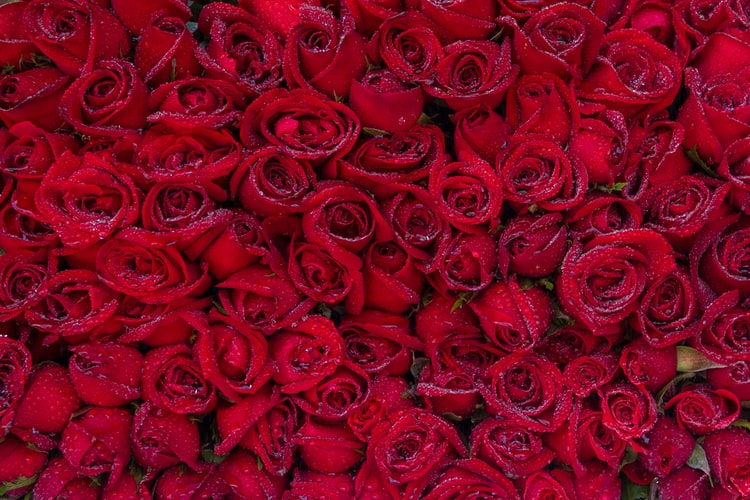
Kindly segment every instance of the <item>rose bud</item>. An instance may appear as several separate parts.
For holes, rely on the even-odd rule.
[[[455,428],[447,421],[425,410],[415,409],[400,411],[390,416],[375,427],[367,449],[367,460],[373,463],[389,481],[402,484],[417,480],[442,467],[455,458],[467,456],[467,451]]]
[[[200,299],[188,297],[177,299],[165,304],[146,304],[135,298],[126,295],[121,302],[118,310],[113,317],[114,321],[121,323],[124,328],[121,335],[117,338],[117,342],[141,342],[147,346],[154,347],[173,344],[188,343],[194,332],[193,327],[185,320],[200,309],[204,309],[210,305],[210,299],[206,297]]]
[[[376,466],[367,459],[360,466],[355,478],[355,498],[361,498],[371,500],[389,500],[395,498],[401,498],[402,494],[401,490],[397,485],[393,484],[384,477]]]
[[[558,77],[552,74],[543,73],[536,75],[523,75],[508,89],[507,112],[507,120],[514,134],[542,134],[551,138],[560,145],[567,145],[573,136],[580,128],[580,115],[577,103],[566,83]]]
[[[575,358],[603,350],[608,350],[606,347],[602,348],[607,342],[608,337],[596,336],[587,328],[579,324],[564,326],[557,330],[542,338],[537,345],[534,350],[539,354],[558,365],[563,367],[574,360]]]
[[[709,498],[709,478],[705,472],[686,466],[676,470],[668,476],[664,478],[660,478],[658,486],[658,498],[665,500],[680,500],[684,498]]]
[[[155,13],[151,18],[150,23],[141,31],[139,42],[136,46],[134,62],[140,76],[147,85],[154,86],[200,74],[202,69],[195,55],[198,44],[187,27],[183,19]]]
[[[498,498],[512,500],[520,500],[520,497],[513,483],[506,476],[478,458],[456,459],[441,470],[435,470],[430,474],[408,484],[404,498],[416,498],[433,499],[457,497],[468,494],[489,498]]]
[[[595,117],[581,119],[580,128],[573,136],[570,143],[570,151],[585,162],[590,181],[607,186],[612,185],[628,164],[628,156],[631,150],[627,120],[621,113],[613,110],[605,110]]]
[[[507,90],[518,74],[518,66],[511,64],[511,42],[506,38],[501,45],[487,40],[464,40],[453,43],[444,48],[445,57],[437,64],[434,81],[423,86],[425,92],[434,97],[444,99],[449,107],[455,111],[481,104],[485,104],[491,108],[497,107],[503,100]]]
[[[622,348],[619,364],[628,380],[635,385],[643,386],[647,391],[656,393],[677,375],[677,350],[673,345],[662,348],[657,348],[649,344],[643,337],[635,339]]]
[[[373,242],[365,251],[362,271],[365,288],[364,304],[366,308],[372,308],[393,313],[405,313],[409,308],[418,304],[425,280],[423,274],[417,270],[413,260],[395,241],[388,242]],[[382,294],[382,289],[389,289],[389,294]]]
[[[603,413],[602,422],[605,426],[615,432],[617,436],[633,445],[633,440],[640,437],[653,428],[656,418],[656,404],[653,397],[641,387],[638,387],[626,382],[620,382],[607,385],[599,389],[598,392],[602,400],[601,405]]]
[[[562,223],[562,216],[556,212],[538,216],[531,215],[515,217],[511,220],[501,234],[498,249],[498,259],[500,272],[505,276],[510,272],[532,278],[539,278],[549,275],[560,265],[567,250],[567,232],[565,227]]]
[[[554,469],[550,472],[544,471],[540,471],[527,478],[524,483],[524,500],[567,500],[575,498],[573,479],[573,475],[569,472],[561,469]]]
[[[216,238],[206,244],[199,255],[200,260],[207,263],[209,273],[214,277],[220,280],[224,280],[241,269],[256,263],[263,258],[267,256],[268,252],[261,229],[260,223],[256,217],[240,209],[234,209],[231,218]]]
[[[457,304],[455,299],[447,296],[433,295],[427,304],[417,312],[415,324],[415,334],[427,347],[436,344],[454,335],[470,337],[481,336],[478,319],[471,309],[462,303]]]
[[[299,430],[294,438],[294,442],[299,445],[300,458],[307,467],[316,471],[327,473],[344,473],[362,460],[365,444],[359,441],[348,426],[343,423],[322,424],[308,418]]]
[[[102,493],[101,488],[88,477],[80,475],[74,466],[61,457],[52,459],[41,473],[33,489],[33,498],[43,500],[52,500],[60,498],[74,498],[82,500],[96,500],[100,498]]]
[[[144,128],[146,124],[148,90],[137,74],[134,65],[124,60],[113,59],[98,63],[96,67],[75,80],[62,97],[60,107],[63,118],[79,132],[96,136],[114,136]]]
[[[360,441],[367,442],[374,427],[382,420],[392,413],[404,409],[415,408],[415,401],[409,395],[409,386],[403,378],[384,375],[376,375],[370,383],[370,392],[368,396],[360,406],[347,416],[347,423]]]
[[[733,422],[739,418],[740,403],[737,397],[733,392],[723,389],[712,389],[707,386],[691,384],[683,387],[681,391],[670,399],[663,407],[666,410],[674,408],[675,418],[679,427],[698,435],[704,435],[727,427]]]
[[[246,9],[223,3],[212,5],[206,5],[207,9],[202,9],[198,18],[198,30],[209,39],[204,49],[198,47],[196,54],[200,64],[206,68],[206,77],[228,81],[240,87],[248,98],[253,98],[269,90],[278,87],[282,80],[282,47],[272,32],[267,29],[251,12],[259,14],[255,9]]]
[[[199,429],[196,423],[187,416],[158,408],[149,401],[145,401],[138,409],[134,415],[131,430],[131,443],[133,456],[137,463],[143,467],[155,471],[162,470],[182,462],[186,464],[192,469],[197,471],[203,469],[198,462],[200,447]]]
[[[22,122],[12,126],[7,130],[0,131],[0,145],[3,149],[0,153],[0,170],[22,182],[23,179],[42,180],[45,176],[49,168],[67,151],[75,153],[79,150],[79,142],[68,134],[50,133],[29,122]]]
[[[14,434],[44,450],[49,450],[55,448],[55,442],[52,436],[63,431],[72,413],[80,408],[81,402],[76,393],[67,371],[64,367],[56,364],[43,364],[37,366],[30,374],[26,383],[23,395],[17,403],[12,429]]]
[[[750,401],[750,362],[744,360],[735,362],[724,368],[717,368],[706,370],[706,377],[709,384],[716,389],[725,389],[735,394],[740,401]]]
[[[544,136],[533,138],[523,135],[513,135],[509,140],[508,147],[499,154],[495,164],[503,185],[504,198],[514,209],[523,214],[530,210],[532,205],[551,211],[563,211],[576,205],[582,200],[588,184],[588,175],[584,164],[578,157],[563,150],[560,146]]]
[[[0,337],[0,386],[2,390],[0,394],[0,439],[6,436],[14,419],[17,406],[24,393],[24,388],[32,366],[32,358],[31,354],[24,344],[16,340],[5,337]]]
[[[328,474],[296,468],[294,472],[294,477],[290,484],[290,489],[285,499],[325,498],[331,500],[348,500],[352,498],[357,498],[354,494],[354,481],[351,475],[346,473]]]
[[[434,32],[442,29],[417,10],[407,10],[385,20],[379,28],[378,51],[386,66],[405,82],[425,82],[430,81],[443,55],[442,44]]]
[[[712,222],[706,225],[698,235],[696,241],[690,253],[691,267],[698,270],[698,276],[707,283],[713,290],[719,294],[735,290],[739,291],[740,300],[750,297],[750,274],[742,262],[741,256],[745,254],[750,243],[750,228],[747,223],[740,219],[740,214],[734,214]]]
[[[575,241],[562,263],[562,272],[557,281],[556,291],[564,310],[596,332],[606,326],[622,321],[636,309],[643,291],[661,276],[674,270],[676,266],[671,247],[665,239],[656,232],[645,230],[630,230],[597,236],[585,245]],[[617,277],[613,278],[613,270],[617,270]]]
[[[598,353],[590,356],[583,355],[574,359],[564,367],[563,374],[565,386],[569,386],[574,395],[580,398],[586,398],[594,391],[605,384],[611,381],[617,372],[617,359],[616,355],[608,353]]]
[[[621,498],[621,481],[616,468],[608,468],[601,466],[599,467],[593,467],[584,474],[580,476],[576,476],[574,480],[575,494],[574,498],[598,498],[604,500],[616,500]]]
[[[35,0],[27,3],[21,20],[30,39],[34,40],[35,45],[62,71],[71,75],[78,75],[91,69],[91,64],[101,60],[126,56],[130,51],[130,37],[118,19],[107,9],[96,3],[81,3],[64,0]]]
[[[94,407],[70,420],[62,434],[60,448],[66,460],[81,474],[92,477],[106,472],[109,473],[105,489],[111,489],[124,471],[130,456],[130,445],[129,434],[131,422],[131,416],[128,411],[118,408]]]
[[[496,30],[495,18],[498,14],[498,6],[494,1],[486,0],[472,0],[446,4],[437,0],[422,0],[419,4],[422,13],[440,27],[440,36],[445,44],[455,40],[476,39],[489,39]]]
[[[468,304],[471,309],[478,317],[482,330],[489,340],[502,349],[508,351],[524,351],[532,348],[546,331],[551,321],[552,311],[549,296],[539,288],[521,289],[516,280],[512,279],[508,283],[500,282],[494,283],[484,290],[473,300]]]
[[[445,248],[443,259],[439,262],[437,271],[432,273],[427,276],[428,281],[438,293],[446,295],[451,291],[474,292],[487,288],[495,277],[496,263],[496,242],[482,229],[477,229],[472,233],[457,232]]]
[[[640,228],[643,218],[641,208],[635,202],[606,194],[588,192],[580,203],[570,209],[565,213],[564,220],[568,227],[568,234],[575,239],[586,241],[595,236],[622,230],[635,229]]]
[[[0,440],[0,483],[4,488],[4,494],[9,498],[20,498],[30,490],[31,483],[27,484],[23,479],[34,478],[41,472],[47,461],[47,454],[37,449],[13,435],[9,435]],[[15,487],[7,487],[14,484],[20,484]]]
[[[370,190],[384,184],[410,183],[428,177],[431,170],[445,163],[447,156],[445,152],[445,139],[442,131],[437,126],[416,124],[407,130],[387,135],[364,138],[345,159],[337,161],[336,171],[332,172],[324,171],[327,177],[335,177],[352,181]]]
[[[663,415],[657,421],[654,427],[647,436],[646,452],[639,454],[639,462],[651,473],[660,478],[666,477],[671,473],[686,464],[692,453],[695,443],[693,436],[687,431],[678,427],[674,420]]]
[[[284,57],[284,76],[290,88],[302,88],[319,91],[331,98],[337,97],[346,98],[349,93],[351,82],[359,80],[366,71],[367,63],[364,55],[365,38],[354,29],[351,19],[338,20],[331,11],[320,7],[304,5],[299,9],[300,21],[288,33]]]
[[[193,353],[187,345],[173,345],[156,348],[148,352],[144,359],[142,392],[144,400],[152,402],[158,407],[180,414],[206,414],[212,411],[217,401],[214,385],[203,374],[199,365],[193,360]]]
[[[216,497],[255,498],[280,499],[283,492],[288,489],[287,478],[273,475],[268,471],[258,466],[256,457],[244,450],[234,450],[219,466],[215,476],[218,485],[213,486],[217,491]]]
[[[218,486],[214,476],[214,470],[209,469],[200,471],[195,471],[180,465],[169,468],[158,477],[153,491],[156,498],[190,498],[191,496],[204,495],[209,499],[211,494],[218,495],[216,491]]]
[[[487,163],[493,163],[498,154],[504,145],[511,131],[510,125],[506,123],[502,115],[483,103],[473,107],[463,109],[453,115],[452,120],[455,124],[454,137],[454,149],[457,157],[461,158],[467,155],[479,157]]]
[[[141,372],[143,357],[139,350],[129,344],[109,343],[87,343],[76,346],[72,346],[68,349],[73,353],[69,361],[69,368],[70,377],[78,395],[86,404],[100,406],[120,406],[136,399],[140,398]]]
[[[49,110],[58,110],[61,98],[71,79],[71,78],[52,67],[42,67],[0,76],[0,120],[9,128],[17,123],[28,121],[45,130],[54,130],[64,125],[64,121],[58,111],[53,112]]]
[[[481,400],[479,392],[472,377],[468,374],[463,372],[453,372],[445,370],[438,371],[431,368],[429,364],[422,371],[415,391],[417,395],[425,398],[428,407],[433,413],[441,415],[448,415],[462,419],[470,416],[477,408]]]
[[[362,126],[388,132],[399,132],[407,130],[416,124],[424,105],[424,95],[422,89],[417,86],[411,86],[403,82],[393,73],[387,69],[368,72],[359,80],[353,80],[351,86],[350,105],[362,122]]]
[[[32,59],[37,54],[39,49],[36,46],[29,38],[23,25],[17,21],[22,18],[25,7],[25,3],[14,2],[3,4],[0,8],[0,49],[0,66],[4,67],[11,67],[15,70],[21,70],[22,62]]]
[[[509,477],[515,479],[527,477],[545,467],[555,458],[555,454],[542,443],[541,435],[528,429],[523,426],[514,424],[505,419],[492,417],[482,421],[472,429],[470,439],[472,455],[496,467]]]
[[[750,494],[750,484],[746,473],[750,457],[750,436],[745,429],[735,427],[729,427],[706,436],[703,445],[712,476],[718,480],[719,485],[726,489],[732,495],[741,496]]]
[[[296,159],[310,160],[318,164],[335,157],[342,157],[351,149],[359,134],[360,128],[359,119],[350,108],[343,104],[326,98],[314,91],[303,89],[276,89],[265,93],[254,101],[247,109],[240,123],[240,136],[243,144],[252,149],[270,143]],[[322,134],[309,134],[310,129],[326,131]]]

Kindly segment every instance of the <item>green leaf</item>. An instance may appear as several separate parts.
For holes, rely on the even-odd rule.
[[[410,371],[415,380],[419,380],[421,374],[425,367],[429,361],[429,359],[425,357],[418,357],[414,356],[410,369]]]
[[[452,306],[450,312],[452,313],[456,311],[457,309],[461,308],[468,303],[476,296],[476,292],[463,291],[458,294],[458,297]]]
[[[708,175],[715,178],[719,177],[717,173],[700,157],[697,151],[697,145],[694,145],[692,148],[686,151],[686,155],[692,162],[698,166]]]
[[[620,182],[618,183],[614,183],[610,185],[606,185],[596,184],[595,188],[606,193],[611,194],[615,192],[622,192],[625,187],[627,186],[627,182]]]
[[[38,475],[35,475],[31,477],[20,476],[12,481],[7,481],[2,483],[2,486],[0,486],[0,495],[4,495],[8,492],[12,491],[29,486],[33,485],[36,481],[38,479]]]
[[[389,132],[384,130],[370,127],[363,127],[362,130],[364,133],[370,135],[374,137],[382,137],[390,134],[389,133]]]
[[[624,500],[648,500],[650,489],[648,485],[639,485],[632,482],[625,477],[622,482],[621,499]]]
[[[750,430],[750,421],[743,419],[738,419],[731,424],[732,426],[739,427],[745,429]]]
[[[264,467],[261,459],[257,454],[256,457],[256,465],[259,471],[262,471]]]
[[[706,370],[714,368],[724,368],[724,365],[712,361],[699,351],[689,346],[677,346],[677,372],[688,372],[692,373]]]
[[[322,315],[329,319],[331,319],[332,315],[332,309],[325,304],[321,302],[322,303],[319,303],[317,307],[317,311]]]
[[[228,313],[221,304],[218,298],[216,297],[211,297],[211,301],[214,306],[220,314],[227,316],[228,316]]]
[[[539,284],[549,291],[553,291],[555,287],[555,285],[553,281],[547,278],[542,278],[544,279],[539,280]]]
[[[713,487],[710,468],[706,455],[705,451],[700,444],[696,443],[693,452],[688,460],[686,465],[694,469],[700,470],[707,474],[712,487]]]
[[[226,456],[215,455],[213,448],[208,446],[201,449],[201,458],[205,461],[209,463],[219,464],[222,463]]]
[[[677,392],[676,389],[684,382],[691,380],[696,377],[695,373],[689,372],[678,375],[678,376],[673,379],[662,388],[656,395],[655,399],[657,406],[660,411],[664,403],[664,399],[667,394],[671,392]]]
[[[618,472],[621,471],[624,466],[635,462],[638,458],[638,453],[629,445],[627,445],[625,452],[618,468]]]

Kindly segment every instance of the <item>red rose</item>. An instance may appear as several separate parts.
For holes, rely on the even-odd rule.
[[[505,143],[511,131],[510,127],[501,115],[485,104],[480,104],[473,107],[463,109],[453,115],[452,120],[456,125],[453,138],[455,154],[459,159],[466,155],[479,157],[486,162],[492,164]]]
[[[7,130],[0,131],[0,144],[2,148],[0,155],[0,170],[20,180],[26,179],[38,180],[43,178],[52,164],[57,160],[67,151],[76,152],[79,147],[78,141],[66,134],[49,133],[29,122],[22,122],[14,125]]]
[[[555,457],[554,452],[544,446],[540,434],[530,430],[524,426],[514,424],[505,419],[492,417],[483,420],[472,429],[470,439],[472,455],[477,457],[501,470],[504,474],[512,479],[527,477],[549,464]]]
[[[698,335],[690,339],[692,344],[710,359],[718,363],[727,364],[742,360],[750,360],[750,354],[747,349],[744,336],[750,322],[750,311],[745,307],[740,307],[738,300],[738,292],[734,290],[721,295],[718,299],[712,300],[712,296],[708,295],[708,308],[704,315]]]
[[[100,62],[89,71],[84,73],[69,86],[59,103],[62,117],[79,132],[96,136],[114,136],[144,128],[146,124],[148,90],[137,74],[134,65],[118,58]]]
[[[7,434],[14,419],[17,405],[24,393],[24,387],[31,371],[31,355],[27,348],[20,342],[6,337],[0,337],[0,385],[3,389],[0,395],[0,438],[4,438]],[[9,480],[15,478],[5,478]]]
[[[113,319],[121,323],[124,328],[116,341],[121,342],[141,342],[150,347],[154,347],[176,343],[187,343],[193,333],[193,328],[186,320],[193,312],[211,305],[209,297],[199,298],[186,297],[163,304],[146,304],[131,296],[125,296],[121,302],[118,310]]]
[[[463,419],[472,415],[480,404],[481,396],[471,375],[461,371],[433,370],[429,364],[424,367],[415,390],[416,395],[423,397],[426,401],[426,407],[435,414],[450,416],[454,418]]]
[[[301,410],[323,422],[334,422],[345,421],[349,415],[356,411],[368,396],[370,391],[370,382],[369,375],[357,365],[345,360],[334,372],[321,380],[311,388],[292,395],[292,400]]]
[[[364,304],[366,308],[372,308],[394,313],[402,313],[407,311],[410,307],[418,304],[425,280],[423,274],[417,270],[414,260],[395,242],[374,242],[364,252],[362,273],[365,287],[364,295]],[[382,294],[383,289],[389,289],[389,294]]]
[[[3,4],[0,9],[0,47],[2,55],[0,57],[0,66],[5,67],[9,66],[15,69],[20,69],[21,63],[29,60],[37,54],[38,50],[34,43],[30,40],[23,25],[17,21],[22,18],[26,3],[14,2]]]
[[[0,484],[9,485],[22,478],[32,478],[41,472],[47,461],[47,453],[35,449],[27,443],[12,435],[7,435],[0,443]],[[24,495],[31,489],[31,485],[12,487],[5,490],[5,494],[10,498],[18,498]]]
[[[72,78],[51,67],[45,68],[34,68],[18,73],[13,73],[0,76],[0,119],[8,127],[24,121],[29,121],[46,130],[54,130],[61,126],[65,123],[61,116],[59,111],[50,112],[58,109],[62,96]]]
[[[185,0],[138,0],[134,2],[131,0],[112,0],[111,4],[113,10],[117,16],[131,33],[138,35],[149,23],[151,17],[154,13],[159,12],[169,16],[177,17],[186,20],[190,18],[191,12]]]
[[[570,152],[584,161],[590,181],[608,186],[614,183],[615,178],[619,177],[627,165],[627,161],[632,149],[630,143],[628,125],[624,116],[618,111],[606,109],[594,117],[580,119],[580,128],[576,131],[570,142]],[[639,183],[640,179],[627,179]]]
[[[444,99],[449,107],[454,110],[458,110],[484,103],[494,109],[503,101],[507,90],[518,74],[518,66],[511,64],[511,42],[506,38],[501,45],[490,41],[461,40],[444,48],[445,57],[436,66],[434,81],[424,85],[424,90],[434,97]]]
[[[442,44],[433,30],[440,29],[418,11],[406,11],[388,18],[380,25],[379,32],[378,46],[379,54],[386,66],[405,82],[426,82],[430,80],[443,56]]]
[[[360,461],[363,455],[364,443],[359,441],[348,426],[342,423],[324,424],[308,419],[298,431],[293,441],[299,445],[300,458],[305,465],[313,470],[326,473],[344,473]]]
[[[58,232],[63,245],[73,248],[86,248],[114,234],[118,229],[135,224],[139,217],[138,210],[142,194],[130,177],[122,173],[110,163],[88,152],[82,158],[66,153],[52,165],[44,176],[35,196],[36,205],[44,218]]]
[[[693,452],[695,441],[692,435],[688,432],[679,428],[673,419],[663,416],[658,419],[654,427],[645,437],[648,441],[647,450],[639,456],[639,462],[649,472],[661,478],[666,476],[685,465]]]
[[[142,385],[143,399],[153,403],[160,408],[180,414],[206,414],[212,411],[217,401],[214,385],[202,372],[200,366],[194,360],[191,348],[180,344],[156,348],[149,351],[145,357],[143,367],[143,381]]]
[[[748,482],[748,465],[750,461],[750,436],[744,429],[735,427],[716,432],[706,437],[703,446],[705,450],[712,476],[717,479],[720,485],[732,495],[741,496],[750,494],[750,482]]]
[[[47,283],[49,274],[54,271],[54,259],[47,260],[48,256],[44,253],[18,252],[13,252],[0,256],[0,315],[0,320],[5,321],[12,320],[22,315],[26,309],[38,304],[45,297],[47,290]]]
[[[665,478],[660,478],[659,483],[658,496],[664,500],[678,500],[682,498],[704,498],[709,497],[709,478],[704,472],[687,466],[683,466]]]
[[[67,74],[78,75],[91,69],[93,63],[105,59],[126,56],[130,51],[130,38],[119,20],[107,9],[96,3],[82,3],[65,0],[33,0],[26,4],[22,21],[29,36],[40,50],[59,68]]]
[[[562,223],[562,217],[556,213],[551,213],[539,216],[521,216],[512,218],[500,236],[498,258],[499,270],[505,277],[510,272],[533,278],[539,278],[551,274],[561,263],[567,249],[567,233],[566,228]]]
[[[69,369],[70,377],[78,395],[86,404],[101,406],[120,406],[139,398],[141,394],[141,370],[143,362],[143,356],[135,347],[126,344],[112,343],[86,343],[68,348],[73,353],[69,361]]]
[[[750,183],[748,183],[748,174],[750,174],[750,140],[746,139],[741,139],[731,144],[725,151],[717,172],[722,178],[730,181],[733,206],[744,213],[750,213]]]
[[[735,394],[739,400],[744,401],[750,400],[750,362],[746,361],[737,361],[724,368],[715,368],[706,371],[706,377],[710,386],[717,389],[725,389]]]
[[[633,445],[633,440],[640,437],[653,428],[656,418],[656,404],[653,397],[643,387],[638,387],[626,382],[620,382],[605,386],[598,391],[601,398],[602,416],[602,423],[619,437]]]
[[[131,430],[131,437],[132,455],[136,462],[143,467],[155,471],[162,470],[182,462],[186,464],[193,470],[201,470],[198,460],[200,443],[199,428],[188,416],[161,409],[146,400],[138,409],[134,415]]]
[[[621,351],[619,364],[626,378],[635,385],[644,387],[647,391],[655,393],[673,379],[677,374],[677,349],[671,345],[660,348],[651,345],[646,339],[641,337],[633,340],[624,346]]]
[[[566,212],[565,219],[570,235],[582,241],[586,241],[594,236],[622,230],[637,229],[641,227],[643,217],[641,208],[635,202],[612,196],[608,196],[602,193],[588,193],[581,202]]]
[[[534,351],[559,365],[564,366],[576,358],[603,350],[607,351],[620,340],[620,329],[617,325],[604,333],[608,335],[595,335],[586,327],[580,324],[566,325],[552,332],[541,339]]]
[[[495,18],[499,12],[495,1],[489,0],[463,0],[447,3],[436,0],[422,0],[419,4],[422,13],[440,27],[440,34],[444,42],[469,39],[486,39],[492,36],[496,29]]]
[[[59,240],[57,233],[46,223],[38,212],[18,211],[9,203],[0,213],[0,247],[9,252],[35,251],[43,248],[54,247]]]
[[[176,497],[190,497],[191,495],[208,496],[219,493],[214,493],[218,486],[216,479],[212,474],[216,470],[203,470],[199,472],[188,468],[180,464],[169,468],[160,474],[152,491],[157,498],[169,497],[170,495]]]
[[[617,358],[614,354],[604,353],[599,353],[591,355],[583,355],[574,359],[564,367],[563,374],[565,385],[569,387],[575,396],[582,398],[586,398],[594,391],[605,384],[611,381],[617,372],[618,365]]]
[[[560,469],[553,469],[551,472],[541,471],[534,474],[527,479],[524,484],[524,500],[535,500],[548,499],[561,500],[568,500],[575,497],[574,492],[574,486],[571,473]]]
[[[198,27],[201,33],[210,38],[204,49],[198,49],[197,56],[201,65],[206,68],[206,76],[220,80],[226,80],[239,86],[248,97],[255,97],[270,89],[278,87],[282,80],[282,47],[272,33],[265,28],[254,15],[239,7],[222,2],[206,5],[198,17]]]
[[[390,132],[397,132],[407,130],[416,124],[422,112],[424,104],[424,95],[422,89],[418,86],[406,84],[402,81],[392,72],[388,70],[375,70],[367,73],[361,79],[352,81],[350,100],[350,105],[362,122],[362,126]]]
[[[369,395],[362,404],[347,417],[347,423],[360,441],[367,442],[374,428],[378,423],[389,415],[403,409],[415,408],[415,402],[412,398],[403,396],[409,391],[409,387],[404,378],[394,376],[378,375],[371,380]]]
[[[503,474],[499,472],[478,458],[470,458],[451,462],[445,469],[433,473],[409,484],[406,490],[406,498],[421,498],[427,500],[436,500],[469,494],[473,495],[505,500],[520,500],[520,496],[513,483]]]
[[[152,17],[150,22],[140,33],[140,38],[135,50],[134,64],[138,70],[139,75],[146,84],[154,86],[200,74],[202,69],[195,55],[198,45],[192,34],[188,29],[183,19],[155,13]]]
[[[198,256],[199,260],[206,263],[210,274],[217,279],[224,280],[241,269],[256,263],[268,254],[261,228],[260,222],[252,215],[240,209],[234,209],[231,218],[221,232],[211,241],[205,243],[205,247],[200,249]]]
[[[295,469],[294,477],[290,485],[290,489],[284,495],[284,500],[302,500],[308,498],[326,498],[330,500],[347,500],[351,498],[357,498],[354,494],[354,482],[352,476],[346,473],[332,474],[328,474],[305,470]]]
[[[367,61],[364,56],[365,37],[355,30],[353,20],[345,14],[339,21],[330,10],[319,7],[304,5],[299,10],[300,21],[288,32],[284,55],[284,76],[290,88],[304,88],[318,91],[332,98],[337,97],[346,98],[352,81],[359,80],[366,71]]]
[[[257,466],[256,457],[243,450],[236,450],[225,459],[219,466],[216,475],[218,482],[216,496],[225,496],[241,498],[264,498],[272,500],[277,500],[281,499],[282,492],[288,489],[286,478],[275,476]]]
[[[680,428],[698,435],[705,435],[718,430],[726,428],[739,417],[739,400],[733,392],[723,389],[713,389],[707,386],[690,384],[684,387],[664,405],[665,411],[674,408],[675,419]]]
[[[392,415],[375,427],[367,449],[367,460],[375,465],[388,480],[402,484],[419,479],[449,463],[453,458],[466,457],[467,452],[455,428],[445,420],[424,410],[415,409],[413,410],[403,410]]]
[[[78,474],[76,468],[61,457],[52,459],[41,473],[33,488],[33,497],[43,500],[51,500],[69,497],[84,500],[95,500],[101,497],[101,487],[95,483],[89,478]]]
[[[458,232],[447,244],[437,270],[428,276],[428,280],[437,291],[444,294],[450,290],[457,291],[478,291],[486,288],[494,280],[497,261],[495,252],[496,244],[495,240],[486,233],[477,231],[476,233],[468,233]]]
[[[750,272],[743,263],[743,258],[750,244],[750,228],[746,222],[740,219],[740,214],[734,214],[712,222],[706,225],[696,238],[696,242],[690,252],[691,269],[694,277],[702,279],[718,294],[737,290],[741,300],[750,297]]]
[[[70,420],[63,432],[60,447],[64,457],[79,473],[92,477],[104,473],[109,473],[105,489],[111,489],[124,471],[130,458],[130,445],[129,434],[131,422],[131,416],[128,411],[118,408],[94,407]]]
[[[358,31],[368,37],[372,35],[384,21],[399,13],[403,8],[403,4],[402,0],[345,0],[343,3],[354,20]]]

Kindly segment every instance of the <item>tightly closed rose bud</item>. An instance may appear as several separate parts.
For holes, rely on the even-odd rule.
[[[131,442],[133,458],[142,467],[152,469],[156,471],[168,468],[182,462],[194,470],[201,470],[198,460],[200,444],[199,427],[187,416],[160,409],[147,400],[135,413],[131,429]]]
[[[289,486],[289,498],[311,498],[322,497],[334,500],[344,500],[357,497],[354,494],[354,482],[352,477],[348,473],[328,474],[307,470],[295,469],[294,477]]]
[[[484,289],[491,283],[495,276],[496,265],[495,240],[480,228],[473,232],[457,232],[445,248],[445,252],[436,272],[428,275],[428,281],[438,293],[447,294],[448,290],[466,292],[472,292]]]
[[[0,484],[7,485],[22,478],[32,478],[41,472],[47,461],[47,453],[41,451],[30,446],[25,442],[13,435],[9,435],[4,437],[0,444]],[[20,497],[30,490],[30,485],[13,488],[8,488],[4,493],[11,498]]]
[[[634,384],[643,386],[647,391],[656,393],[677,375],[677,349],[671,345],[663,348],[657,348],[651,345],[643,338],[638,338],[625,345],[621,352],[619,364],[628,380]]]
[[[454,133],[454,147],[457,155],[460,159],[463,155],[478,156],[485,161],[492,164],[509,136],[511,131],[510,125],[506,123],[504,117],[483,103],[473,107],[463,109],[455,114],[452,119],[456,126]]]
[[[415,125],[421,114],[424,104],[424,95],[421,88],[403,83],[395,74],[387,70],[377,70],[366,73],[361,79],[352,82],[350,100],[350,105],[362,122],[362,126],[390,132],[405,131]]]
[[[58,457],[51,460],[42,472],[34,486],[33,497],[44,500],[51,500],[59,498],[74,498],[84,500],[94,500],[101,497],[102,492],[100,487],[89,478],[80,475],[74,466],[70,464],[62,457]]]
[[[506,276],[511,272],[533,278],[539,278],[551,274],[559,265],[562,261],[567,248],[567,233],[566,228],[562,223],[562,215],[555,213],[551,213],[539,216],[522,216],[512,219],[502,232],[499,241],[498,263],[500,272]]]
[[[143,356],[136,348],[128,344],[108,343],[85,343],[70,348],[73,354],[69,362],[69,371],[72,382],[78,395],[86,404],[101,406],[120,406],[140,397],[141,375],[141,369],[143,362]]]
[[[251,454],[243,450],[236,450],[231,454],[220,464],[216,473],[217,484],[215,488],[219,491],[215,496],[229,496],[241,498],[261,498],[276,499],[281,498],[282,492],[288,489],[287,478],[275,476],[257,465],[256,458]]]
[[[666,500],[679,500],[683,498],[705,498],[709,496],[709,478],[704,472],[687,466],[683,466],[665,478],[661,478],[659,482],[659,498]]]
[[[423,397],[427,400],[427,406],[435,414],[444,415],[448,414],[460,418],[465,418],[473,414],[482,399],[472,377],[464,372],[453,372],[445,370],[436,371],[428,365],[423,370],[416,388],[416,394]]]
[[[299,445],[300,459],[312,470],[327,473],[341,473],[345,472],[361,460],[363,455],[364,443],[360,442],[345,423],[334,423],[326,424],[320,423],[308,418],[294,437],[294,442]]]
[[[198,45],[183,20],[178,17],[162,16],[157,14],[152,17],[150,24],[141,31],[139,42],[136,47],[134,62],[143,81],[150,86],[154,86],[200,74],[202,69],[195,55]]]
[[[371,308],[393,313],[401,313],[418,304],[425,280],[423,274],[417,270],[414,260],[394,241],[387,242],[374,242],[365,251],[363,262],[363,279],[365,284],[364,297],[365,308]],[[388,289],[390,293],[386,295],[382,293],[382,289]]]
[[[678,427],[675,421],[669,417],[663,416],[658,419],[654,427],[647,436],[646,451],[639,455],[639,462],[651,473],[662,478],[686,464],[692,453],[695,443],[693,436],[687,431]]]

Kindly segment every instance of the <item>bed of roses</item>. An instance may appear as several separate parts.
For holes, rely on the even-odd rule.
[[[583,0],[571,2],[504,0],[244,0],[234,3],[183,0],[25,0],[0,2],[0,422],[0,497],[15,498],[552,499],[735,499],[750,497],[750,33],[750,7],[743,0]]]

